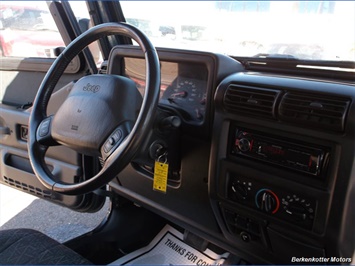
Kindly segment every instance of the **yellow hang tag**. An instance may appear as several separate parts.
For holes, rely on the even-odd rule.
[[[168,170],[168,164],[163,162],[155,161],[154,173],[153,188],[155,190],[166,193],[167,188]]]

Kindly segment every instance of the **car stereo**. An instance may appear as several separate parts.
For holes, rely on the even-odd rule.
[[[285,141],[273,136],[269,136],[251,131],[237,128],[233,128],[231,134],[231,147],[230,152],[232,155],[252,158],[301,172],[303,172],[315,176],[320,177],[322,171],[326,166],[329,153],[326,149],[298,143],[291,141]]]

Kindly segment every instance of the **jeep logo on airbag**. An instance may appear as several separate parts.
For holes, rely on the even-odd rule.
[[[87,85],[83,87],[83,91],[86,91],[95,93],[99,91],[100,90],[100,86],[98,85],[91,85],[89,82]]]

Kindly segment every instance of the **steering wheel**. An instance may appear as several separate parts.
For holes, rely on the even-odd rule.
[[[29,131],[28,148],[30,161],[35,174],[40,181],[46,188],[59,193],[70,195],[79,195],[93,191],[105,185],[127,166],[145,139],[152,125],[159,98],[160,84],[160,67],[157,53],[154,47],[144,33],[129,24],[121,23],[106,23],[94,27],[83,33],[68,45],[55,61],[45,76],[35,98],[29,120]],[[74,85],[68,96],[55,115],[47,116],[47,106],[52,93],[59,79],[72,59],[91,43],[99,38],[118,34],[133,38],[140,46],[145,55],[146,65],[146,85],[143,98],[132,80],[121,76],[98,74],[86,76],[78,80]],[[48,148],[56,145],[63,145],[83,154],[102,157],[104,161],[102,168],[96,175],[86,180],[73,184],[59,182],[48,168],[45,162],[45,155]]]

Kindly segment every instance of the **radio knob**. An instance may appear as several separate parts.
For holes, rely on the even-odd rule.
[[[273,191],[266,189],[262,189],[257,192],[255,199],[256,206],[261,210],[267,213],[275,214],[278,210],[280,205],[279,200],[277,196]]]
[[[250,150],[250,141],[248,139],[244,138],[243,138],[239,140],[238,147],[242,152],[245,152]]]

